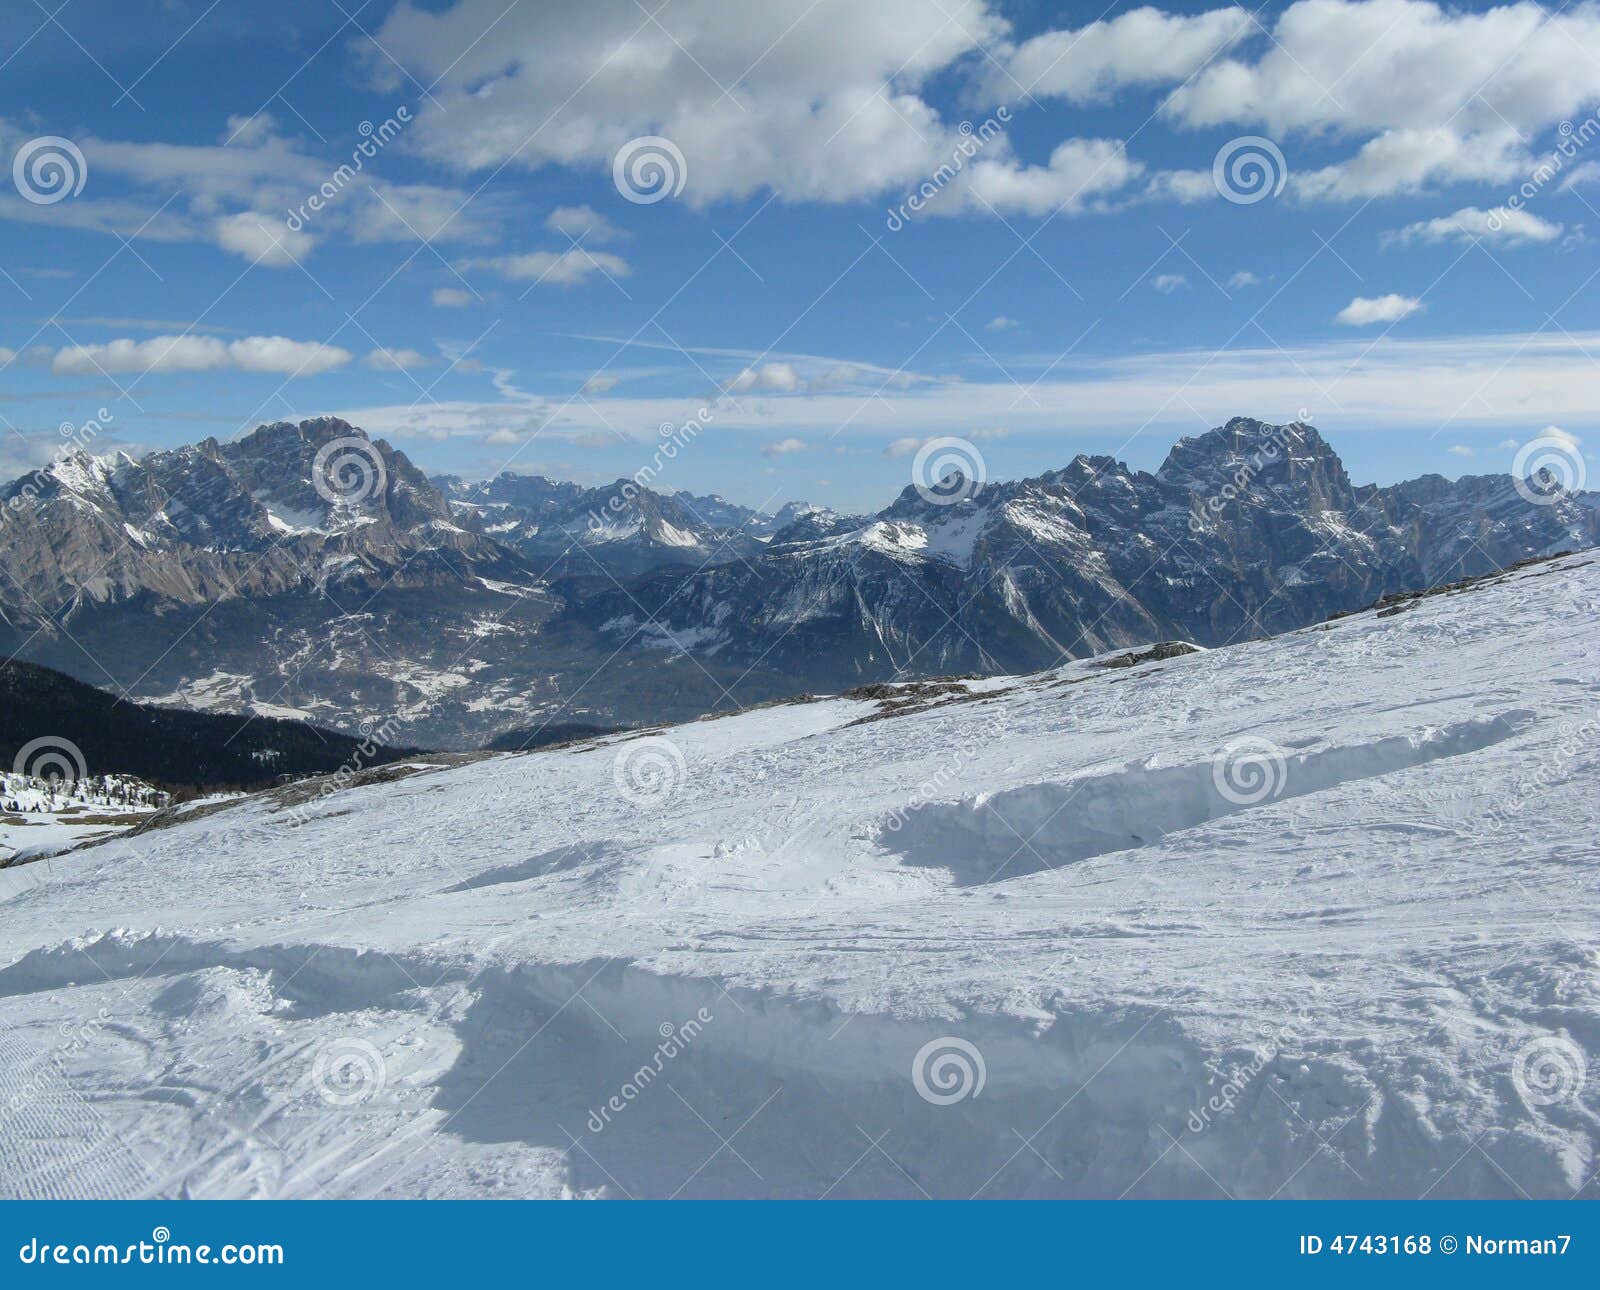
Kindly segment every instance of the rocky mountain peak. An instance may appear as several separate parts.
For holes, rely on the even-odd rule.
[[[1296,510],[1320,511],[1348,509],[1357,498],[1340,458],[1315,427],[1300,421],[1277,425],[1238,416],[1222,426],[1198,436],[1183,438],[1176,443],[1156,474],[1162,482],[1202,496],[1214,496],[1228,488],[1239,489],[1242,481],[1257,485],[1253,492],[1260,504]]]

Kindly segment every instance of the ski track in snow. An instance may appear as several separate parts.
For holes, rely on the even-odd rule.
[[[657,732],[682,753],[683,778],[663,802],[640,807],[619,794],[613,772],[641,737],[486,760],[333,793],[291,811],[257,796],[174,826],[0,874],[0,1196],[1582,1196],[1600,1195],[1600,954],[1597,943],[1600,564],[1575,556],[1379,616],[1370,612],[1275,639],[1113,670],[1077,663],[1037,676],[972,684],[973,699],[865,723],[876,703],[839,699],[768,708]],[[1269,740],[1268,786],[1220,787],[1238,740]]]

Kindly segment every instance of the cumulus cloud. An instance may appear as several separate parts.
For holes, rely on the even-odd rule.
[[[1570,116],[1592,101],[1600,84],[1600,65],[1591,60],[1600,47],[1600,12],[1586,4],[1553,13],[1527,0],[1475,12],[1448,9],[1426,0],[1299,0],[1279,14],[1268,42],[1257,42],[1258,56],[1220,59],[1170,94],[1164,106],[1169,116],[1193,127],[1256,123],[1279,133],[1328,130],[1344,132],[1427,131],[1449,120],[1465,135],[1536,130]]]
[[[1270,41],[1253,40],[1229,57],[1216,59],[1168,95],[1161,110],[1183,127],[1254,127],[1283,143],[1295,137],[1365,139],[1350,159],[1291,177],[1294,192],[1309,199],[1357,200],[1462,182],[1505,182],[1528,175],[1539,162],[1523,142],[1593,106],[1600,91],[1600,8],[1587,4],[1551,10],[1526,0],[1476,12],[1448,9],[1426,0],[1300,0],[1284,9],[1272,26]]]
[[[985,330],[992,331],[1002,331],[1016,328],[1021,325],[1018,321],[1004,315],[998,315],[985,324]]]
[[[354,355],[339,347],[316,342],[297,341],[277,336],[254,336],[228,342],[212,336],[170,335],[138,341],[123,337],[103,344],[72,345],[55,352],[50,366],[55,373],[80,375],[161,372],[190,372],[229,369],[294,376],[312,376],[347,364]]]
[[[1055,147],[1046,165],[1024,165],[1013,159],[983,159],[970,163],[950,187],[951,199],[933,203],[931,210],[947,214],[988,211],[1043,216],[1059,212],[1074,213],[1089,207],[1094,200],[1119,192],[1144,172],[1141,164],[1128,157],[1123,141],[1107,139],[1069,139]]]
[[[1456,444],[1450,446],[1447,450],[1450,454],[1469,458],[1475,456],[1475,451],[1471,448],[1464,445]]]
[[[1501,208],[1486,210],[1474,207],[1465,207],[1447,216],[1413,223],[1389,236],[1391,241],[1401,243],[1416,241],[1435,243],[1448,240],[1467,242],[1482,240],[1508,244],[1529,243],[1547,243],[1558,239],[1564,230],[1564,225],[1545,220],[1524,210]]]
[[[218,218],[214,224],[216,242],[222,249],[267,267],[290,267],[303,260],[314,245],[314,238],[302,231],[292,231],[282,220],[252,212],[243,212]]]
[[[613,278],[627,276],[631,267],[620,257],[607,252],[591,252],[579,246],[560,252],[541,251],[503,256],[471,258],[462,261],[458,267],[463,271],[481,270],[492,271],[507,279],[531,281],[537,285],[543,284],[565,286],[581,284],[597,272]]]
[[[1423,304],[1419,299],[1391,293],[1380,297],[1371,298],[1357,297],[1338,313],[1335,321],[1348,326],[1363,326],[1379,323],[1394,323],[1422,310]]]
[[[720,0],[680,0],[642,25],[632,0],[554,0],[510,10],[493,0],[461,0],[434,13],[401,3],[376,34],[384,49],[432,88],[407,142],[440,163],[469,171],[566,165],[605,174],[628,142],[642,136],[664,136],[682,154],[682,200],[698,206],[772,189],[787,201],[844,202],[919,190],[933,175],[959,172],[959,182],[938,181],[938,211],[1074,212],[1142,173],[1116,139],[1057,139],[1047,162],[1028,164],[1015,155],[1004,129],[976,137],[930,104],[923,88],[938,77],[956,74],[978,100],[1011,101],[1017,92],[982,89],[979,50],[1006,49],[1028,76],[1043,73],[1057,52],[1033,41],[1012,50],[1009,25],[990,0],[877,0],[783,0],[745,8],[733,24]],[[1188,74],[1197,58],[1241,24],[1242,13],[1170,20],[1147,11],[1064,36],[1088,52],[1051,71],[1049,92],[1078,98]],[[604,241],[618,230],[587,207],[563,207],[549,217],[549,227],[590,243]],[[1136,45],[1158,32],[1166,38],[1150,67],[1139,69]],[[400,83],[388,60],[372,60],[379,83]]]
[[[624,143],[641,135],[665,135],[686,159],[684,199],[696,206],[770,189],[789,201],[851,201],[915,188],[949,160],[962,137],[930,101],[928,85],[949,80],[968,106],[987,108],[1045,98],[1095,105],[1128,93],[1158,94],[1164,119],[1180,128],[1234,128],[1294,139],[1349,140],[1355,152],[1319,169],[1297,168],[1292,181],[1303,199],[1359,199],[1467,181],[1507,181],[1537,164],[1530,140],[1600,101],[1600,6],[1586,3],[1558,9],[1522,0],[1471,13],[1424,0],[1297,0],[1272,17],[1229,4],[1185,14],[1151,6],[1018,40],[995,0],[879,0],[773,0],[729,23],[720,0],[680,0],[642,25],[632,0],[557,0],[507,11],[501,0],[464,0],[429,10],[409,0],[392,11],[376,35],[384,50],[431,88],[431,103],[408,132],[408,144],[441,163],[469,171],[558,164],[605,172]],[[1187,201],[1215,198],[1207,169],[1148,174],[1117,139],[1058,139],[1047,163],[1022,160],[1003,131],[963,171],[960,197],[940,195],[936,210],[1040,214],[1093,208],[1098,199],[1145,177],[1147,195]],[[367,51],[379,83],[403,83],[394,64]]]
[[[475,298],[470,291],[459,288],[442,287],[433,289],[430,300],[435,307],[446,308],[460,308],[469,306]]]
[[[1249,11],[1237,6],[1192,16],[1169,15],[1151,7],[1142,7],[1108,20],[1096,21],[1082,28],[1050,31],[1029,39],[989,66],[986,85],[992,98],[1003,102],[1021,96],[1060,97],[1077,104],[1102,100],[1129,86],[1176,84],[1191,76],[1219,53],[1255,30]]]
[[[1189,282],[1184,274],[1159,274],[1152,277],[1149,281],[1151,287],[1162,294],[1170,294],[1186,286]]]
[[[1581,447],[1582,441],[1578,436],[1560,427],[1553,425],[1547,425],[1540,433],[1539,437],[1556,439],[1575,449]]]
[[[619,378],[613,375],[598,373],[585,380],[580,388],[583,394],[601,394],[609,392],[619,383]]]
[[[808,445],[805,441],[798,438],[790,437],[766,444],[762,450],[763,455],[770,458],[779,456],[788,455],[805,450]]]
[[[442,9],[401,2],[374,34],[383,49],[426,85],[439,106],[421,110],[406,143],[444,165],[477,172],[508,164],[534,170],[553,162],[608,173],[617,150],[634,137],[657,134],[673,141],[688,163],[684,200],[703,203],[775,187],[789,200],[852,201],[920,181],[946,156],[956,133],[920,95],[921,85],[1008,32],[984,0],[884,0],[864,5],[851,0],[783,0],[742,7],[734,22],[722,0],[679,0],[646,22],[632,0],[553,0],[508,8],[502,0],[460,0]],[[370,61],[379,83],[399,87],[405,80],[383,56]]]
[[[1256,274],[1247,270],[1240,270],[1231,275],[1227,281],[1227,287],[1236,290],[1259,285],[1261,280]]]

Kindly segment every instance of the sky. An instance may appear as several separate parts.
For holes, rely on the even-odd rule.
[[[1581,477],[1600,425],[1600,6],[1436,5],[1409,0],[1313,0],[1260,6],[999,3],[995,0],[427,0],[16,0],[0,9],[0,473],[13,477],[70,448],[139,451],[243,434],[261,422],[339,414],[432,471],[480,478],[507,469],[597,484],[651,466],[664,434],[686,444],[654,481],[770,509],[795,499],[876,510],[905,487],[915,454],[932,437],[966,439],[990,479],[1028,476],[1094,452],[1154,470],[1173,441],[1240,415],[1318,425],[1359,482],[1509,471],[1520,445],[1554,435]]]

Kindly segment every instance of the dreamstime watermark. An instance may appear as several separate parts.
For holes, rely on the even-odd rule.
[[[687,765],[681,749],[672,740],[664,738],[647,738],[629,741],[618,750],[613,763],[613,780],[620,797],[637,807],[649,810],[663,805],[680,791],[688,777]]]
[[[1188,523],[1191,532],[1198,535],[1206,530],[1206,517],[1219,518],[1227,506],[1249,490],[1258,476],[1269,466],[1278,462],[1287,452],[1287,427],[1277,426],[1234,471],[1222,488],[1201,501],[1199,513],[1191,513]]]
[[[1228,141],[1215,155],[1212,170],[1213,183],[1219,195],[1232,204],[1250,205],[1281,194],[1288,177],[1288,166],[1283,153],[1274,140],[1261,136],[1241,136]]]
[[[58,136],[40,136],[26,142],[17,151],[13,159],[12,174],[15,187],[24,200],[34,205],[51,205],[80,194],[86,183],[88,172],[87,162],[81,150],[71,140]]]
[[[1288,1041],[1298,1037],[1301,1025],[1307,1020],[1307,1013],[1301,1010],[1293,1018],[1274,1030],[1264,1028],[1260,1040],[1250,1049],[1250,1057],[1244,1061],[1225,1068],[1219,1061],[1206,1063],[1212,1072],[1212,1093],[1190,1110],[1185,1125],[1192,1134],[1201,1134],[1217,1119],[1232,1112],[1244,1092],[1268,1065],[1275,1060]]]
[[[1489,231],[1497,233],[1506,227],[1508,213],[1517,213],[1565,170],[1566,164],[1600,134],[1600,114],[1595,114],[1575,125],[1570,121],[1562,121],[1557,128],[1561,139],[1547,159],[1539,163],[1530,173],[1528,178],[1498,207],[1489,212],[1486,224]]]
[[[283,1265],[285,1258],[284,1246],[275,1243],[199,1245],[172,1242],[169,1228],[159,1224],[151,1232],[150,1239],[124,1245],[110,1242],[63,1242],[35,1236],[18,1249],[19,1261],[25,1265],[96,1266]]]
[[[1566,435],[1544,434],[1521,445],[1514,458],[1511,472],[1515,489],[1524,500],[1534,505],[1546,506],[1556,503],[1564,494],[1581,491],[1586,484],[1586,464],[1578,445]]]
[[[343,436],[326,442],[316,453],[312,465],[311,480],[314,490],[326,501],[334,506],[353,507],[370,498],[384,494],[387,486],[387,474],[381,455],[369,439],[361,436]]]
[[[586,1124],[591,1133],[599,1134],[645,1090],[662,1074],[667,1063],[680,1055],[715,1018],[707,1007],[701,1007],[694,1016],[676,1026],[671,1022],[662,1022],[659,1028],[661,1039],[650,1058],[626,1079],[616,1093],[612,1095],[597,1109],[591,1110]]]
[[[919,782],[910,801],[896,806],[885,820],[883,827],[888,833],[897,833],[904,828],[914,814],[933,801],[943,799],[947,794],[947,787],[957,781],[967,764],[976,756],[981,744],[975,743],[957,750],[930,776]],[[984,731],[982,743],[992,742],[992,732]]]
[[[34,469],[10,485],[13,490],[0,509],[0,527],[25,505],[36,501],[47,486],[50,473],[64,458],[76,452],[87,452],[92,444],[114,418],[108,408],[100,407],[95,417],[78,424],[63,421],[57,429],[63,443],[47,463]]]
[[[637,136],[624,144],[613,158],[613,181],[620,195],[633,204],[648,205],[677,196],[682,192],[687,181],[687,162],[682,152],[671,140],[661,136]]]
[[[391,715],[379,724],[365,718],[359,724],[360,740],[347,759],[334,771],[317,778],[315,791],[306,799],[294,803],[286,812],[288,826],[293,828],[308,824],[313,817],[312,808],[328,796],[350,786],[363,771],[369,768],[378,754],[388,745],[393,743],[401,724],[399,718]]]
[[[987,480],[986,462],[976,445],[966,439],[955,437],[939,437],[924,443],[912,460],[911,481],[916,492],[926,502],[936,505],[951,505],[976,497]]]
[[[715,413],[710,406],[700,406],[694,415],[680,424],[665,422],[658,429],[659,440],[649,464],[642,467],[608,498],[604,506],[590,512],[585,522],[591,535],[598,536],[608,528],[610,519],[620,518],[626,511],[629,504],[652,485],[668,463],[676,459],[679,453],[691,445],[706,426],[714,419]]]
[[[1515,826],[1531,800],[1542,791],[1568,778],[1570,764],[1600,739],[1600,713],[1579,724],[1565,721],[1556,724],[1557,738],[1554,747],[1546,752],[1532,771],[1518,777],[1512,785],[1510,797],[1494,805],[1487,813],[1487,826],[1492,833]]]
[[[1575,1099],[1585,1084],[1587,1076],[1587,1060],[1583,1049],[1567,1037],[1551,1035],[1531,1040],[1520,1047],[1513,1058],[1511,1079],[1519,1095],[1528,1106],[1550,1106]]]
[[[970,121],[961,121],[957,128],[958,140],[948,160],[943,163],[896,207],[887,212],[886,229],[896,233],[962,173],[968,161],[1003,131],[1003,127],[1011,121],[1012,114],[1008,106],[1001,105],[993,115],[975,128]]]
[[[963,1037],[943,1036],[926,1042],[914,1056],[911,1067],[912,1083],[919,1097],[934,1106],[948,1106],[980,1095],[986,1083],[987,1073],[985,1060],[977,1046]]]
[[[87,777],[87,764],[81,749],[72,741],[59,736],[48,735],[35,738],[22,745],[14,757],[12,773],[44,781],[54,786],[69,786]]]
[[[364,169],[367,164],[413,120],[409,107],[402,105],[392,115],[377,126],[364,119],[357,128],[362,139],[352,151],[349,161],[342,164],[312,193],[297,206],[286,211],[285,224],[292,233],[301,231],[309,219],[324,210]]]
[[[1273,742],[1256,736],[1244,736],[1228,742],[1212,759],[1212,776],[1215,789],[1227,801],[1238,806],[1252,806],[1281,796],[1287,784],[1288,772],[1285,751]]]

